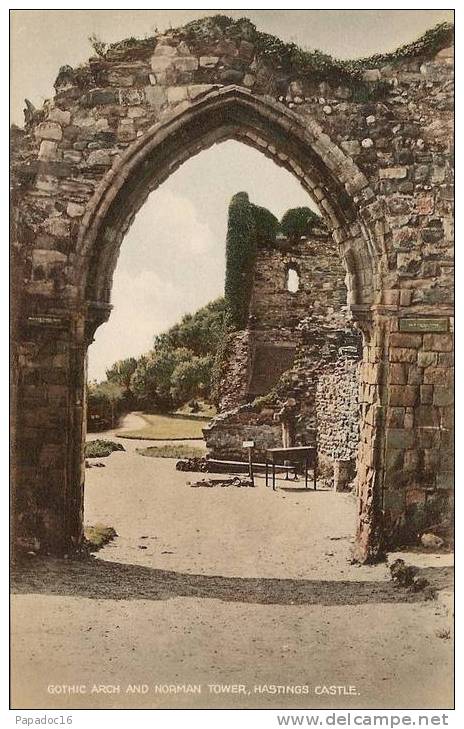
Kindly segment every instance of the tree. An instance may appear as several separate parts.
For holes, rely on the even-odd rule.
[[[171,392],[174,402],[181,404],[195,398],[204,397],[209,398],[211,382],[211,374],[213,357],[209,355],[202,357],[192,357],[179,363],[175,368],[171,377]]]
[[[165,411],[172,409],[173,401],[171,390],[171,383],[172,375],[177,365],[192,358],[193,353],[186,348],[171,349],[167,347],[159,347],[140,359],[132,380],[135,394],[152,407]]]
[[[132,394],[131,385],[133,375],[137,367],[137,358],[131,357],[126,359],[117,361],[106,372],[107,380],[110,382],[114,382],[120,385],[127,394]]]
[[[165,332],[155,337],[153,349],[164,348],[178,349],[184,347],[190,349],[196,356],[204,356],[215,352],[219,343],[226,313],[226,307],[224,298],[218,298],[200,309],[193,314],[186,314],[179,323],[175,325]]]
[[[116,423],[116,418],[119,414],[119,410],[123,397],[123,392],[121,386],[115,382],[104,381],[100,383],[93,382],[88,385],[87,390],[87,405],[88,421],[91,426],[93,420],[108,421],[113,428]]]

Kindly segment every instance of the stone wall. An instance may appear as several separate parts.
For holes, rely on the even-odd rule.
[[[216,395],[218,411],[222,413],[238,406],[247,401],[248,378],[250,355],[250,330],[236,331],[229,335],[222,354],[221,363],[220,383],[218,383]]]
[[[359,360],[342,356],[339,360],[319,375],[316,390],[316,411],[318,452],[321,456],[325,456],[332,461],[355,461],[359,444]]]
[[[247,459],[247,453],[242,446],[243,442],[253,440],[255,444],[254,460],[264,461],[264,453],[267,448],[281,446],[281,426],[274,417],[274,409],[270,408],[257,411],[253,410],[250,405],[244,405],[233,409],[215,417],[211,423],[203,430],[205,437],[209,458],[224,460],[243,461]]]
[[[397,52],[348,65],[317,60],[259,32],[249,21],[204,20],[142,40],[129,39],[109,47],[77,68],[62,67],[55,82],[55,94],[39,110],[27,105],[25,129],[12,131],[12,240],[22,284],[17,293],[19,318],[14,331],[13,360],[18,362],[15,444],[13,460],[14,541],[24,546],[62,554],[81,542],[83,493],[82,445],[85,407],[85,354],[96,328],[109,317],[112,278],[122,241],[136,213],[151,192],[192,155],[228,138],[253,146],[295,175],[317,204],[346,267],[349,311],[363,334],[363,362],[360,373],[360,448],[357,463],[359,514],[356,543],[360,560],[375,559],[385,545],[398,543],[447,513],[451,492],[452,424],[453,212],[453,28],[444,28]]]
[[[322,223],[309,235],[294,242],[281,236],[275,244],[259,250],[256,259],[247,330],[233,335],[233,346],[228,347],[220,388],[225,394],[220,400],[221,412],[204,431],[210,458],[235,460],[244,458],[243,440],[255,440],[255,458],[263,461],[265,448],[282,446],[282,428],[278,415],[287,400],[295,399],[295,446],[316,443],[320,453],[331,460],[354,459],[359,440],[359,411],[357,395],[358,381],[356,364],[361,357],[360,338],[347,314],[345,272],[335,245]],[[291,266],[299,272],[299,286],[297,292],[288,291],[286,274]],[[230,396],[232,390],[235,394],[232,402]],[[322,376],[324,384],[318,387]]]

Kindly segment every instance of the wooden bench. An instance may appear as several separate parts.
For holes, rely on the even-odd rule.
[[[280,460],[289,461],[295,463],[303,463],[305,475],[305,488],[309,488],[308,481],[308,469],[312,466],[313,474],[313,487],[316,491],[317,483],[317,448],[314,446],[299,446],[295,447],[266,449],[265,453],[266,461],[265,465],[266,481],[266,486],[268,486],[268,475],[269,463],[272,467],[272,488],[276,491],[275,480],[276,468],[282,468],[282,465],[278,465]]]

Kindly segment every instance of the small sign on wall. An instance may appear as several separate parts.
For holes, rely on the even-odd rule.
[[[448,332],[449,328],[449,320],[446,318],[404,318],[399,320],[399,332]]]

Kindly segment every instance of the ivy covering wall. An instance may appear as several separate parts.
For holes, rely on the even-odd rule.
[[[230,323],[233,328],[242,329],[246,327],[253,280],[253,275],[257,249],[257,239],[255,217],[253,207],[246,192],[240,192],[233,196],[229,206],[226,246],[226,262],[225,299]]]
[[[228,328],[238,330],[246,328],[247,324],[257,250],[261,247],[272,247],[276,245],[279,233],[290,241],[310,234],[314,226],[321,223],[321,218],[308,207],[300,207],[288,210],[279,221],[268,209],[252,204],[246,192],[240,192],[233,196],[229,206],[228,224],[226,244],[226,260],[225,301],[228,314]]]

